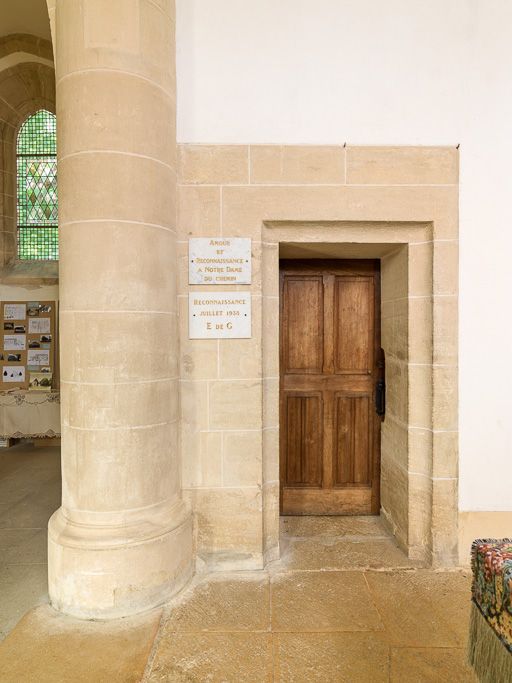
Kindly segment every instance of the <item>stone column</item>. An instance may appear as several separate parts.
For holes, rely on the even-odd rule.
[[[67,613],[84,618],[124,616],[158,605],[179,589],[190,576],[192,564],[192,525],[190,512],[181,498],[177,440],[178,426],[178,351],[175,234],[175,198],[176,182],[174,2],[168,0],[57,0],[55,14],[60,242],[60,316],[63,504],[49,523],[49,590],[52,606]]]

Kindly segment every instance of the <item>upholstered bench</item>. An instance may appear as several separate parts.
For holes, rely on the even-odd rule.
[[[471,560],[473,576],[469,644],[469,662],[482,683],[512,683],[512,539],[485,539],[473,541]]]

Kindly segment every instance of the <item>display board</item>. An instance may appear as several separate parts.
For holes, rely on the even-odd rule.
[[[55,383],[56,337],[56,301],[2,301],[0,305],[0,313],[2,340],[0,347],[0,361],[1,375],[0,390],[25,389],[36,391],[50,391]]]

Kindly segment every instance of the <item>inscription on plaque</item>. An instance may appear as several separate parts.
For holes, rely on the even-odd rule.
[[[189,293],[189,339],[240,338],[251,338],[251,294],[247,292],[209,292],[197,292]]]
[[[189,284],[209,284],[213,285],[240,284],[251,284],[251,238],[190,238],[189,243]]]

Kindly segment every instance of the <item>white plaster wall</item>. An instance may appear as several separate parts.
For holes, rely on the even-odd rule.
[[[8,285],[0,283],[0,301],[42,301],[47,300],[54,301],[58,301],[59,297],[59,290],[58,285]]]
[[[460,510],[512,510],[512,365],[509,360],[512,345],[510,253],[512,249],[512,58],[510,43],[512,3],[502,0],[306,0],[177,0],[178,142],[217,143],[312,143],[461,145],[460,294]]]

